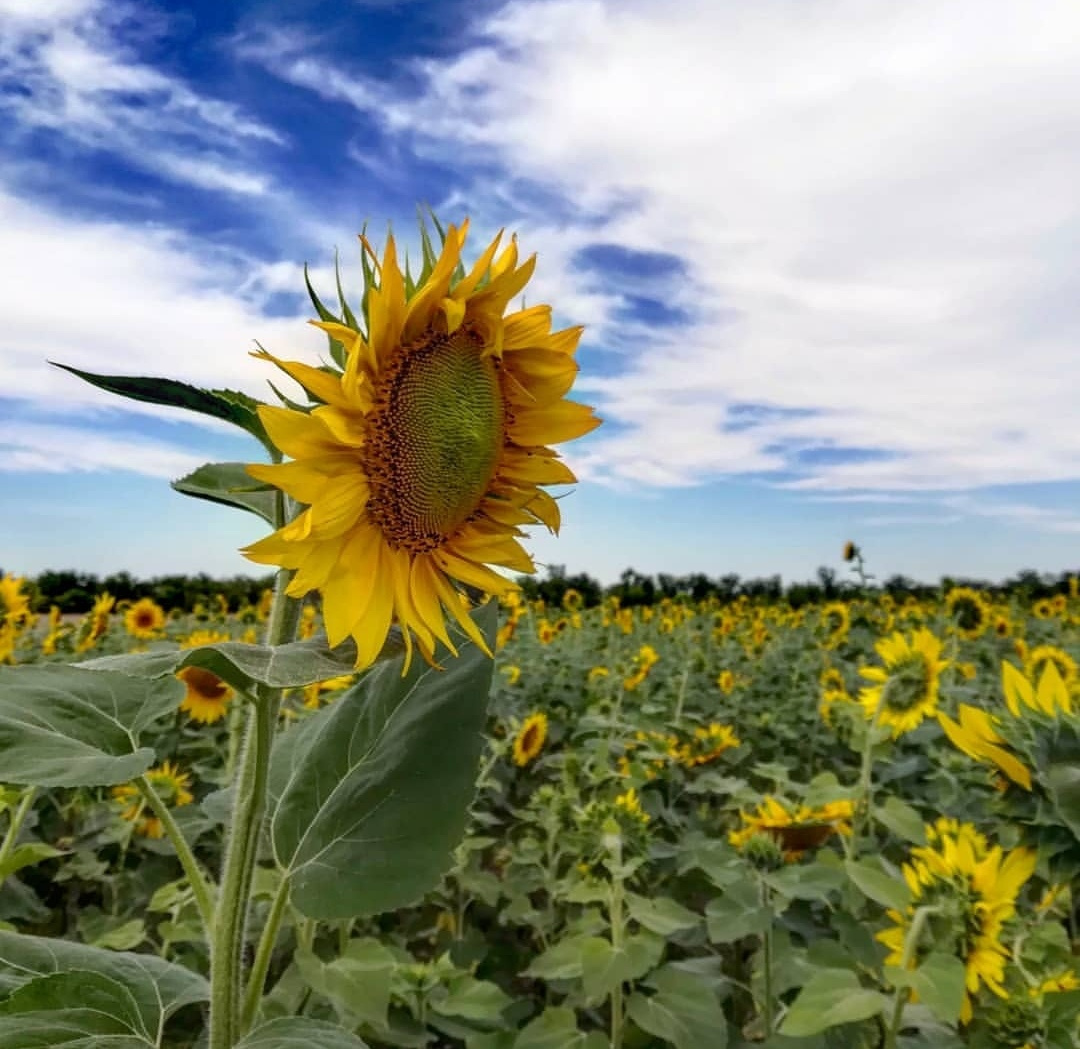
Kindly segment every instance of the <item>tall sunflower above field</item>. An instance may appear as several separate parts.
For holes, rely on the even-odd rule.
[[[458,583],[500,595],[515,585],[488,565],[529,573],[536,567],[518,541],[524,525],[543,524],[556,533],[561,519],[556,502],[541,486],[571,483],[577,479],[549,446],[585,435],[600,423],[589,407],[565,399],[579,368],[573,358],[582,329],[551,331],[551,307],[540,305],[505,314],[533,274],[534,257],[519,265],[516,240],[498,254],[500,234],[468,272],[460,262],[468,225],[446,229],[438,257],[424,234],[424,265],[417,280],[399,267],[393,238],[388,236],[381,264],[366,237],[362,328],[346,307],[342,320],[315,321],[341,348],[342,372],[286,361],[261,353],[303,386],[317,406],[312,408],[260,406],[259,416],[275,445],[294,461],[248,467],[249,472],[307,506],[293,521],[243,551],[251,560],[297,570],[288,590],[293,597],[321,590],[328,641],[335,646],[351,635],[358,645],[357,667],[372,664],[396,620],[410,653],[414,636],[422,654],[431,659],[437,640],[452,648],[444,620],[451,614],[479,646],[487,648],[461,599]]]

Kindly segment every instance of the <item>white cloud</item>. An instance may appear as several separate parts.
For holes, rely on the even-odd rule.
[[[0,193],[0,228],[4,229],[7,268],[0,286],[0,391],[55,410],[107,406],[162,413],[106,394],[47,364],[50,359],[93,372],[136,375],[163,375],[207,387],[220,386],[241,389],[261,397],[269,395],[265,379],[286,377],[248,356],[255,340],[282,356],[314,360],[325,350],[325,337],[305,323],[307,316],[269,318],[261,311],[266,298],[285,283],[291,269],[293,290],[303,289],[301,265],[274,264],[267,267],[217,251],[166,228],[133,227],[67,218]],[[319,274],[320,286],[328,285],[324,274]]]
[[[138,10],[104,4],[99,0],[51,0],[40,3],[23,0],[0,0],[0,84],[9,88],[0,94],[0,105],[15,132],[46,128],[82,146],[116,153],[137,168],[178,182],[245,195],[263,195],[271,187],[246,156],[246,145],[252,142],[284,143],[279,133],[228,102],[203,95],[182,81],[138,60],[120,41],[115,27]]]
[[[490,17],[466,52],[419,66],[425,84],[419,97],[396,97],[366,80],[305,56],[269,66],[282,76],[370,111],[421,149],[453,161],[500,161],[507,180],[532,179],[557,187],[574,204],[634,201],[604,223],[535,219],[544,272],[553,290],[574,289],[570,250],[593,238],[633,249],[674,251],[686,260],[697,314],[691,329],[626,339],[610,320],[618,289],[585,288],[570,306],[592,312],[604,342],[622,353],[619,374],[595,379],[586,388],[607,418],[623,426],[598,434],[586,457],[590,477],[663,485],[687,485],[730,473],[787,468],[808,491],[937,490],[1080,478],[1080,434],[1073,425],[1080,293],[1075,261],[1079,238],[1080,7],[1070,0],[1022,6],[1003,0],[867,5],[848,0],[703,5],[692,0],[517,0]],[[874,460],[800,459],[798,452],[821,447],[887,452]],[[768,415],[748,425],[733,409],[747,403],[814,413]]]

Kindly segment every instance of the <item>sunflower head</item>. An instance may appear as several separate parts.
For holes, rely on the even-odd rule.
[[[547,715],[542,712],[537,712],[530,715],[522,725],[513,742],[513,760],[517,766],[524,767],[533,761],[539,754],[546,740],[548,727]]]
[[[192,720],[205,724],[211,724],[220,720],[225,715],[229,701],[233,698],[235,692],[214,673],[202,667],[192,665],[181,668],[175,675],[186,685],[186,692],[179,709],[188,714]]]
[[[987,628],[990,622],[991,614],[990,605],[982,594],[970,587],[957,587],[950,590],[946,596],[945,602],[946,612],[953,623],[957,633],[962,637],[973,640],[979,637]]]
[[[439,641],[455,652],[445,624],[452,617],[485,651],[488,647],[457,596],[463,587],[501,596],[516,586],[489,566],[529,573],[536,569],[518,541],[525,526],[541,524],[557,533],[561,521],[558,505],[543,488],[576,480],[550,446],[584,435],[600,423],[588,407],[565,399],[578,370],[573,357],[582,330],[551,331],[551,307],[542,305],[507,313],[507,307],[531,278],[535,259],[519,262],[516,240],[499,252],[500,234],[468,271],[460,261],[468,224],[447,227],[438,254],[423,230],[423,265],[417,278],[399,267],[393,237],[388,237],[381,261],[363,237],[365,281],[359,321],[344,305],[341,319],[314,322],[329,335],[337,368],[282,361],[262,351],[256,355],[275,363],[306,390],[310,408],[261,406],[260,417],[275,445],[294,460],[281,465],[250,465],[250,474],[283,490],[304,507],[292,522],[244,551],[251,560],[297,570],[288,591],[293,597],[320,590],[328,639],[333,646],[350,636],[357,642],[357,668],[368,666],[381,649],[392,621],[399,624],[408,655],[415,640],[428,660]],[[331,316],[318,301],[320,316]]]
[[[925,718],[935,714],[938,700],[940,675],[949,662],[940,658],[941,642],[927,630],[919,629],[907,639],[900,631],[878,642],[875,647],[885,666],[861,668],[860,674],[876,684],[861,690],[859,699],[868,718],[878,717],[879,723],[890,726],[894,738],[917,727]]]
[[[165,612],[150,598],[144,598],[129,607],[125,613],[124,619],[125,629],[134,637],[141,640],[152,639],[158,635],[165,625]]]

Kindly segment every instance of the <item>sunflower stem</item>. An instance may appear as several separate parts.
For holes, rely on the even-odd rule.
[[[763,933],[763,1018],[766,1042],[771,1038],[775,1023],[774,1010],[773,972],[774,964],[774,931],[772,895],[764,879],[759,879],[761,904],[767,911],[768,921]]]
[[[282,689],[259,686],[249,707],[246,732],[234,781],[234,805],[232,831],[227,843],[219,899],[211,945],[209,1049],[232,1049],[244,1032],[240,1002],[243,985],[242,959],[250,908],[252,884],[266,801],[270,754],[282,697]],[[274,647],[294,639],[300,612],[299,602],[286,594],[293,573],[283,570],[277,574],[274,599],[268,623],[266,644]],[[277,515],[284,519],[285,507],[279,492]]]
[[[858,856],[863,836],[868,827],[872,798],[873,749],[876,744],[877,731],[885,704],[883,698],[879,702],[867,730],[863,746],[856,812],[852,829],[849,859],[854,859]]]
[[[209,883],[201,870],[190,846],[171,812],[146,775],[141,775],[134,780],[144,799],[161,824],[172,845],[193,893],[205,933],[209,937],[213,926],[214,904]]]
[[[914,913],[904,942],[900,967],[904,970],[909,969],[918,947],[924,926],[929,916],[940,911],[939,907],[919,907]],[[901,1028],[903,1014],[909,995],[909,987],[897,987],[896,998],[892,1014],[885,1038],[884,1049],[896,1049],[899,1032]]]
[[[255,1018],[264,990],[266,978],[277,937],[289,898],[289,880],[287,876],[283,876],[273,899],[257,948],[245,995],[241,1018],[241,1028],[245,1030],[251,1026]]]
[[[24,791],[17,807],[11,816],[9,825],[0,848],[0,869],[6,864],[15,846],[23,824],[31,809],[37,794],[37,787],[31,786]],[[0,876],[0,885],[4,879]]]

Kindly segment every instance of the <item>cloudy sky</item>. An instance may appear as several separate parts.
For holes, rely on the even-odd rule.
[[[877,574],[1005,576],[1025,567],[1058,571],[1080,564],[1080,380],[1080,8],[1074,0],[857,0],[350,0],[243,0],[182,5],[158,0],[0,0],[0,208],[4,278],[0,283],[0,565],[7,570],[245,571],[236,548],[262,534],[260,521],[172,493],[167,482],[208,460],[257,458],[254,442],[194,418],[113,400],[46,364],[50,358],[97,372],[161,375],[268,396],[266,367],[247,356],[255,339],[278,355],[316,359],[325,343],[307,326],[301,264],[329,296],[336,249],[347,281],[358,286],[360,226],[408,240],[418,202],[452,222],[471,215],[475,243],[505,225],[540,259],[528,301],[551,301],[561,324],[586,324],[576,396],[598,407],[606,425],[566,451],[582,482],[563,499],[564,535],[533,542],[536,558],[611,580],[630,564],[641,570],[809,577],[820,563],[838,566],[842,541],[858,539]]]

